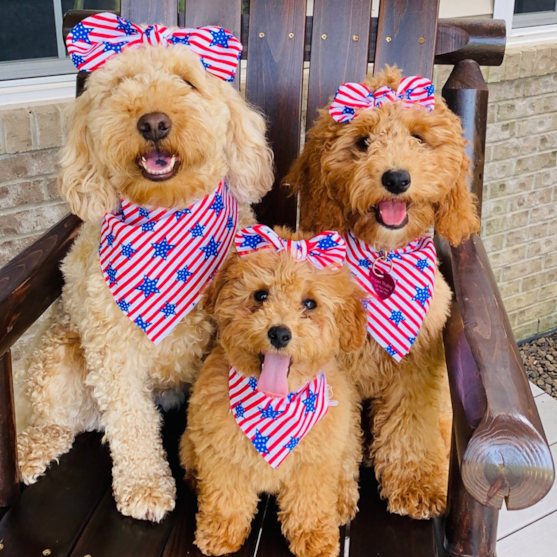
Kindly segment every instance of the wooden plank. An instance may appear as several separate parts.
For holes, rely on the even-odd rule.
[[[235,35],[241,41],[241,22],[242,0],[185,0],[185,27],[197,27],[207,25],[218,25],[227,29]],[[240,81],[240,64],[238,66],[234,82],[234,87],[238,90]]]
[[[377,482],[373,470],[368,468],[361,468],[359,512],[350,525],[350,540],[349,553],[350,557],[434,557],[433,521],[420,521],[393,514],[387,513],[386,502],[379,499]]]
[[[557,512],[555,512],[523,529],[505,538],[498,543],[497,548],[497,557],[554,557],[556,552]]]
[[[405,75],[420,75],[431,79],[433,75],[433,68],[437,28],[439,0],[391,0],[387,2],[381,2],[379,9],[379,16],[376,47],[374,73],[381,71],[387,64],[392,65],[396,63]]]
[[[498,539],[504,538],[517,531],[530,525],[553,512],[557,511],[557,484],[554,484],[549,493],[537,504],[529,508],[518,511],[510,511],[502,508],[499,516]],[[557,444],[554,444],[551,449],[554,462],[557,461]],[[557,406],[557,402],[553,403]]]
[[[178,23],[178,5],[177,0],[164,0],[148,1],[126,0],[121,0],[121,15],[132,22],[138,24],[162,24],[168,26],[176,26]]]
[[[69,215],[55,225],[35,242],[14,258],[0,270],[0,355],[10,348],[15,342],[40,316],[60,294],[62,286],[62,277],[59,266],[71,246],[76,235],[81,221],[76,215]]]
[[[87,521],[105,493],[110,493],[111,471],[111,461],[107,445],[101,445],[101,434],[88,433],[78,436],[71,451],[60,458],[59,464],[53,464],[48,473],[35,484],[27,487],[0,522],[0,538],[3,542],[4,548],[1,553],[2,557],[23,557],[42,556],[44,550],[50,550],[54,557],[65,557],[69,554]]]
[[[299,152],[301,125],[302,77],[303,70],[306,0],[251,0],[248,49],[249,64],[247,70],[246,97],[265,113],[269,121],[269,137],[274,151],[277,176],[273,190],[265,198],[258,208],[258,215],[261,221],[269,225],[277,223],[295,225],[295,197],[286,198],[280,187],[281,181]]]
[[[368,48],[370,29],[371,0],[353,0],[349,2],[340,2],[336,0],[315,0],[313,20],[306,128],[311,128],[317,115],[317,110],[327,104],[329,99],[341,84],[347,81],[362,82],[367,72]]]
[[[11,354],[8,350],[0,359],[0,507],[5,507],[11,504],[19,494],[19,488],[17,464],[16,435],[14,400],[12,374]]]

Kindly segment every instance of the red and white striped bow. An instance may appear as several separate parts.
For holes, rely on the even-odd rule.
[[[81,71],[92,71],[100,67],[110,58],[124,50],[145,45],[164,45],[183,44],[200,56],[202,64],[207,71],[226,81],[233,81],[243,47],[239,40],[224,28],[217,26],[208,26],[197,28],[181,28],[172,30],[162,25],[151,25],[144,29],[115,14],[107,12],[87,17],[73,28],[66,38],[67,49],[75,66]]]
[[[339,268],[343,266],[346,256],[346,247],[345,242],[338,232],[332,231],[326,231],[308,240],[295,241],[282,239],[272,229],[267,226],[259,224],[245,228],[238,232],[235,237],[235,245],[238,252],[241,256],[263,249],[273,249],[277,252],[284,250],[288,251],[298,262],[307,260],[319,269],[326,267]]]
[[[340,123],[346,123],[357,117],[357,109],[364,109],[379,108],[388,103],[402,102],[404,108],[409,108],[416,105],[420,105],[431,111],[435,108],[434,86],[429,79],[418,76],[411,76],[402,79],[395,93],[389,86],[382,86],[374,92],[364,84],[358,83],[345,83],[339,87],[334,97],[329,110],[330,114],[334,120]]]

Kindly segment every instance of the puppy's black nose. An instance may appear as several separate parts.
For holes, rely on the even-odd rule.
[[[172,126],[172,123],[170,119],[166,114],[159,112],[154,112],[145,114],[138,120],[137,127],[139,131],[145,139],[156,142],[165,137],[169,132]]]
[[[404,192],[409,188],[411,181],[410,175],[407,171],[403,170],[389,170],[383,174],[382,179],[382,183],[385,188],[390,192],[394,194],[400,194]]]
[[[268,336],[272,345],[278,349],[282,348],[288,345],[292,337],[292,333],[288,328],[281,326],[275,326],[270,328],[268,332]]]

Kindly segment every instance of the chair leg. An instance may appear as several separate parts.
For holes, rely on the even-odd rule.
[[[0,508],[9,506],[19,494],[19,486],[17,470],[16,436],[14,402],[11,362],[11,353],[8,351],[0,357]]]
[[[444,533],[442,537],[442,548],[438,548],[440,557],[495,557],[497,529],[499,510],[484,506],[473,498],[466,490],[461,478],[455,442],[453,437],[451,456],[448,500],[444,523]]]

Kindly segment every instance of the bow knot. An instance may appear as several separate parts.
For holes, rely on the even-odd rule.
[[[198,28],[180,28],[172,30],[162,25],[154,24],[144,29],[115,14],[107,12],[89,16],[73,28],[66,38],[68,52],[74,64],[81,71],[92,71],[100,67],[109,59],[123,50],[136,48],[142,45],[158,45],[167,46],[182,43],[199,56],[203,65],[208,72],[226,81],[233,81],[242,50],[241,42],[224,28],[212,25]]]
[[[285,250],[297,261],[308,261],[319,269],[326,267],[341,268],[346,256],[345,242],[338,232],[332,231],[326,231],[308,240],[287,240],[283,239],[269,227],[264,225],[255,225],[243,229],[236,234],[235,241],[236,249],[241,256],[263,249],[273,249],[277,252]]]
[[[349,122],[357,116],[356,110],[365,109],[380,108],[388,103],[401,102],[404,108],[409,108],[417,105],[422,106],[429,111],[433,110],[435,106],[434,87],[431,81],[423,77],[417,76],[410,76],[402,79],[395,93],[389,86],[382,86],[374,92],[364,84],[358,83],[345,83],[339,87],[334,97],[329,110],[330,114],[334,120],[340,123]]]

